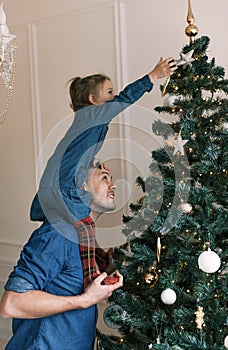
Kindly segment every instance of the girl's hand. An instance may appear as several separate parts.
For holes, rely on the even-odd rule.
[[[177,62],[171,57],[164,59],[161,57],[159,61],[155,67],[148,75],[152,83],[161,78],[172,75],[174,71],[178,68],[177,66]]]

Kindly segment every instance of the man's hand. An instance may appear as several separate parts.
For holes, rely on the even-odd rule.
[[[115,274],[118,280],[116,283],[107,285],[101,283],[103,282],[104,283],[105,278],[107,278],[107,273],[105,272],[101,274],[90,284],[88,286],[85,290],[84,294],[82,294],[84,307],[86,308],[94,304],[96,304],[108,298],[112,295],[113,291],[119,288],[123,285],[123,276],[118,272],[120,271],[116,271]]]

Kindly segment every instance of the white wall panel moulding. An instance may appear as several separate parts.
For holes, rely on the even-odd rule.
[[[14,263],[8,262],[4,262],[0,261],[0,282],[5,283],[7,281],[8,277],[12,270],[14,265],[16,264]]]
[[[14,263],[18,258],[20,253],[21,248],[22,248],[21,244],[17,243],[5,242],[1,242],[0,240],[0,263],[2,262],[7,263],[5,262],[12,264],[10,263]]]

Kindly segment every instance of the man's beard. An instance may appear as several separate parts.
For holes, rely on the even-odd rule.
[[[97,212],[102,213],[114,211],[116,208],[116,203],[114,201],[109,203],[108,201],[104,201],[96,197],[94,199],[93,197],[92,204],[93,210],[95,210]]]

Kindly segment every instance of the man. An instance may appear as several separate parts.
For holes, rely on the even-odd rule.
[[[5,318],[13,318],[13,336],[5,349],[10,350],[17,349],[26,350],[92,350],[94,345],[97,314],[97,303],[111,296],[112,292],[123,285],[123,278],[117,270],[116,274],[118,281],[111,285],[101,284],[107,276],[106,272],[100,273],[85,289],[83,285],[83,272],[78,241],[69,239],[55,229],[46,219],[42,226],[33,233],[23,250],[20,258],[5,287],[5,291],[0,304],[0,315]],[[90,169],[83,188],[91,194],[91,222],[95,221],[106,211],[111,211],[115,209],[115,189],[109,169],[104,164],[96,164],[96,166]]]

